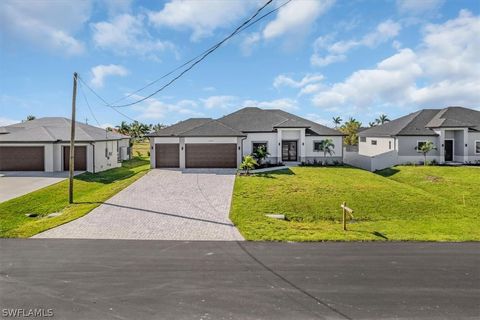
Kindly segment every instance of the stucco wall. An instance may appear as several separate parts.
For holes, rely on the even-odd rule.
[[[243,140],[243,152],[242,156],[250,155],[253,151],[252,147],[254,142],[267,142],[267,151],[271,154],[266,160],[275,163],[277,159],[277,152],[278,146],[277,137],[277,133],[268,132],[266,133],[248,133],[247,138]]]
[[[305,157],[303,161],[307,162],[320,161],[336,161],[343,162],[343,136],[305,136],[305,145],[303,146],[305,150]],[[334,146],[332,155],[326,155],[326,158],[324,158],[324,153],[320,151],[314,151],[314,142],[318,142],[326,139],[332,139]]]
[[[361,139],[359,137],[359,154],[369,156],[373,156],[388,152],[394,150],[395,150],[395,139],[391,137],[367,137],[365,142],[360,141]],[[376,145],[372,145],[372,140],[378,141]]]
[[[95,144],[95,172],[99,172],[114,168],[121,166],[121,162],[118,162],[117,153],[117,141],[96,141]],[[107,149],[107,155],[105,154]]]
[[[399,156],[418,157],[419,161],[423,161],[423,155],[416,150],[417,144],[420,141],[429,141],[433,142],[437,150],[433,150],[427,154],[430,156],[439,156],[440,152],[441,144],[439,144],[439,138],[435,136],[397,136],[398,144],[398,152]]]
[[[480,161],[480,154],[476,153],[475,146],[475,141],[479,141],[480,143],[480,132],[469,132],[468,135],[468,161]]]

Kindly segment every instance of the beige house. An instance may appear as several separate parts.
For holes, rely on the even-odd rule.
[[[0,127],[0,171],[65,171],[69,169],[69,152],[71,120],[59,117],[46,117],[7,126]],[[121,162],[130,158],[130,146],[129,137],[118,133],[108,132],[104,129],[81,123],[76,122],[75,145],[75,170],[95,173],[121,166]]]

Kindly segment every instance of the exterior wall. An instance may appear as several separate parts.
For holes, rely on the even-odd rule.
[[[395,150],[395,138],[391,137],[366,137],[366,142],[359,141],[359,154],[369,156],[373,156],[381,154]],[[377,144],[372,146],[372,140],[376,140]]]
[[[66,142],[62,143],[53,144],[53,171],[64,171],[64,164],[63,153],[64,147],[69,147],[70,143]],[[87,146],[87,171],[94,173],[93,162],[93,146],[88,143],[76,143],[75,146]],[[99,172],[96,169],[95,172]]]
[[[120,160],[122,161],[131,159],[130,140],[130,139],[125,138],[127,139],[122,139],[118,141],[118,152],[120,156]]]
[[[327,162],[336,161],[343,162],[343,136],[305,136],[305,145],[303,146],[305,150],[305,155],[304,162],[323,161],[329,161]],[[333,140],[334,147],[333,150],[334,153],[331,156],[327,154],[325,158],[323,152],[314,151],[314,142],[325,140],[325,139],[329,139]]]
[[[43,146],[44,148],[44,168],[46,172],[50,172],[55,171],[53,166],[54,160],[54,144],[50,143],[0,143],[0,146],[11,147],[20,147],[39,146]]]
[[[476,152],[475,147],[475,143],[476,141],[480,141],[480,132],[468,132],[468,141],[467,145],[468,153],[468,161],[480,161],[480,154]]]
[[[438,157],[443,146],[439,142],[439,137],[433,136],[397,136],[398,142],[398,152],[399,156],[404,157],[418,158],[418,161],[423,161],[423,155],[416,150],[417,145],[419,141],[431,141],[435,146],[438,150],[433,150],[427,155],[430,157]]]
[[[277,132],[267,132],[265,133],[248,133],[247,138],[243,140],[242,147],[243,151],[242,158],[247,155],[250,155],[253,151],[253,142],[267,142],[267,151],[271,155],[265,160],[273,163],[277,163],[277,155],[279,146],[278,145],[277,136]]]
[[[118,167],[121,167],[121,162],[118,161],[117,145],[117,141],[98,141],[94,143],[95,147],[95,172],[99,172]],[[87,146],[87,170],[90,171],[88,165],[90,157],[89,154],[91,153]],[[107,156],[105,155],[107,151]],[[89,147],[93,148],[92,146]],[[92,154],[93,157],[93,151]]]

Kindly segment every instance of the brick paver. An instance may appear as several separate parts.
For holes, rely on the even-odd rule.
[[[78,238],[101,239],[134,239],[167,240],[244,240],[228,218],[230,207],[235,174],[234,170],[224,169],[203,169],[169,170],[155,169],[83,217],[63,225],[36,235],[35,238]]]

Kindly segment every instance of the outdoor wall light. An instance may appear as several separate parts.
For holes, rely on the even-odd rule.
[[[238,148],[239,151],[241,149],[239,145]]]
[[[304,142],[302,142],[302,146],[304,146]]]
[[[466,145],[465,143],[465,147],[468,147],[467,143]]]
[[[278,145],[280,146],[281,144],[279,141]]]
[[[181,148],[182,152],[184,149],[183,145]]]

